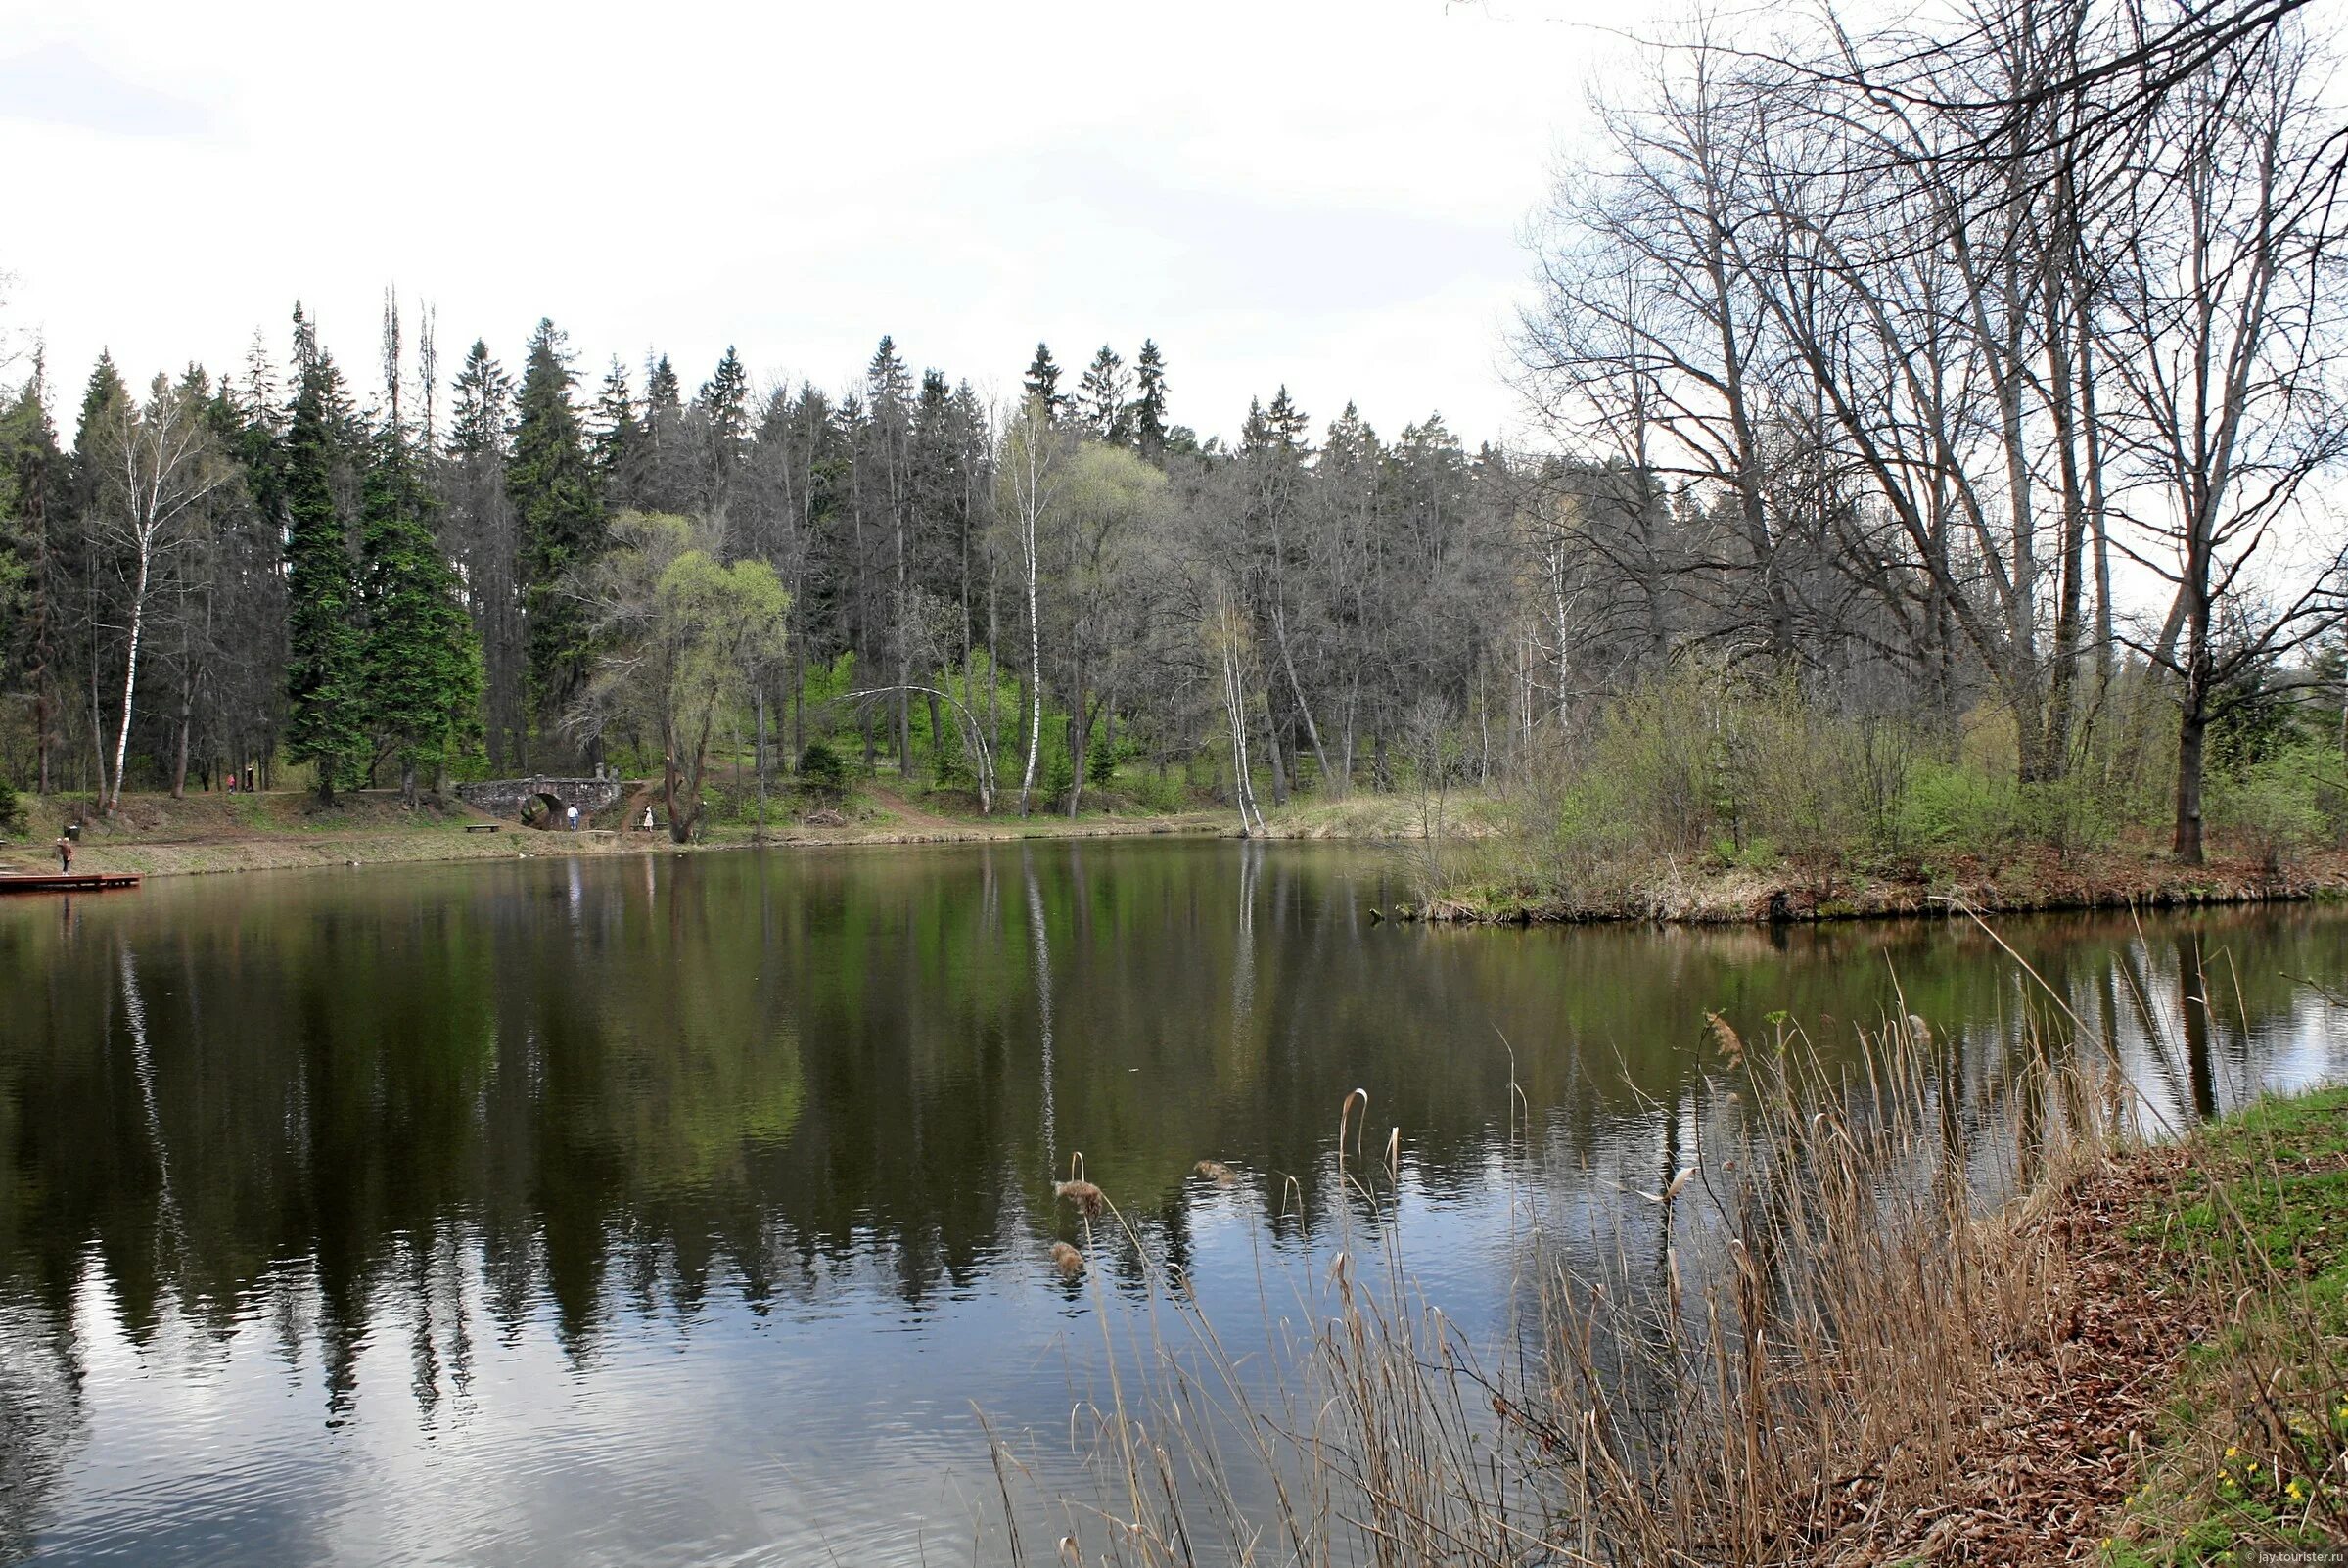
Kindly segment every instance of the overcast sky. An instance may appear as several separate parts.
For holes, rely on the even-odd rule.
[[[1470,441],[1518,422],[1497,365],[1529,270],[1519,236],[1571,137],[1601,37],[1549,0],[1481,7],[1413,0],[1161,6],[898,3],[589,7],[415,0],[396,5],[0,2],[0,144],[13,187],[0,269],[16,275],[8,315],[46,338],[65,417],[102,345],[137,379],[192,359],[233,366],[259,326],[282,358],[289,308],[299,296],[360,386],[371,387],[382,288],[436,304],[444,366],[478,335],[511,364],[541,314],[567,330],[590,390],[610,355],[668,351],[690,391],[731,342],[757,375],[847,385],[886,331],[909,359],[999,392],[1013,387],[1041,337],[1073,378],[1104,340],[1127,355],[1154,336],[1171,363],[1174,418],[1205,433],[1234,432],[1250,395],[1285,382],[1319,426],[1352,397],[1386,435],[1437,408]]]

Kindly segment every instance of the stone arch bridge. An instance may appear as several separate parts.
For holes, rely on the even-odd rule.
[[[564,778],[536,776],[528,778],[460,783],[455,790],[461,800],[478,809],[492,815],[526,821],[561,820],[568,807],[575,806],[583,818],[621,804],[625,786],[616,777]]]

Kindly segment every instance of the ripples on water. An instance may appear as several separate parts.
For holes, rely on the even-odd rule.
[[[1309,1317],[1296,1286],[1327,1263],[1336,1106],[1356,1084],[1370,1090],[1370,1143],[1401,1129],[1400,1237],[1425,1292],[1473,1334],[1498,1333],[1524,1243],[1510,1205],[1537,1203],[1567,1250],[1637,1243],[1653,1191],[1702,1139],[1711,1009],[1754,1034],[1781,1011],[1834,1055],[1905,998],[1948,1043],[1964,1115],[1994,1124],[2030,999],[2020,976],[1979,932],[1933,925],[1789,931],[1439,931],[1369,924],[1393,895],[1376,853],[1339,847],[1128,843],[471,865],[159,882],[137,896],[0,905],[0,1556],[196,1562],[961,1562],[999,1554],[979,1407],[1067,1485],[1070,1404],[1102,1393],[1108,1362],[1087,1284],[1059,1277],[1048,1243],[1082,1238],[1049,1187],[1077,1149],[1156,1253],[1183,1266],[1226,1332],[1276,1349],[1260,1316]],[[2166,1116],[2190,1117],[2342,1066],[2323,986],[2348,981],[2348,919],[2303,907],[2145,922],[2043,919],[2010,932]],[[1103,1244],[1092,1261],[1105,1289],[1137,1292],[1133,1260]],[[1507,1132],[1511,1073],[1535,1114],[1529,1146]],[[1228,1190],[1188,1174],[1203,1156],[1241,1170]]]

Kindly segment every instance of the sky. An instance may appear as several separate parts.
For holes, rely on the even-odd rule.
[[[1352,399],[1384,435],[1436,411],[1468,441],[1518,433],[1527,422],[1503,376],[1507,328],[1531,288],[1524,230],[1573,142],[1587,86],[1626,10],[1586,0],[1365,0],[1127,6],[885,0],[849,4],[602,6],[406,0],[395,6],[0,0],[0,153],[13,185],[0,270],[14,276],[1,325],[45,342],[66,419],[101,346],[135,380],[193,361],[239,366],[257,327],[281,360],[297,298],[362,389],[373,386],[384,289],[433,306],[444,371],[478,336],[512,366],[541,315],[566,330],[587,393],[617,353],[641,392],[647,351],[669,353],[690,392],[733,344],[758,379],[850,386],[887,332],[906,358],[999,395],[1014,391],[1038,340],[1050,342],[1069,387],[1104,341],[1127,358],[1153,337],[1169,362],[1174,418],[1206,434],[1235,434],[1250,397],[1285,384],[1318,427]]]

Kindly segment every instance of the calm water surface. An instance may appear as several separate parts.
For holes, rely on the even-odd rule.
[[[1202,1291],[1254,1305],[1257,1269],[1316,1258],[1340,1098],[1365,1087],[1375,1136],[1400,1129],[1404,1245],[1429,1295],[1470,1328],[1496,1328],[1512,1246],[1505,1192],[1528,1160],[1592,1233],[1629,1222],[1690,1138],[1711,1009],[1755,1032],[1783,1011],[1835,1051],[1899,1002],[1934,1021],[1981,1106],[2015,1060],[2026,994],[2012,965],[1978,932],[1928,924],[1804,931],[1425,930],[1370,921],[1400,892],[1380,852],[1351,847],[1140,841],[476,864],[165,880],[130,896],[0,902],[0,1558],[233,1563],[990,1562],[1000,1545],[980,1521],[993,1485],[974,1406],[1051,1461],[1102,1356],[1094,1294],[1058,1276],[1046,1249],[1074,1232],[1049,1186],[1072,1153]],[[2348,915],[2293,908],[2151,920],[2047,919],[2006,928],[2168,1115],[2188,1116],[2348,1069],[2325,991],[2348,992]],[[1511,1071],[1536,1116],[1532,1153],[1506,1135]],[[1209,1156],[1242,1172],[1227,1190],[1187,1174]],[[1132,1290],[1131,1268],[1103,1257],[1104,1289]]]

